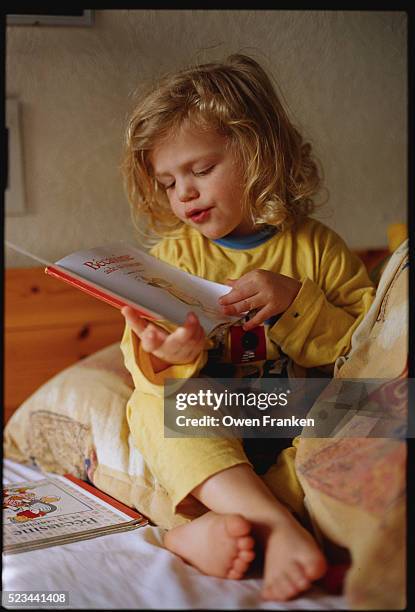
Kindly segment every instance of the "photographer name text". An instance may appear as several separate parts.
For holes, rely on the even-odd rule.
[[[184,415],[178,415],[176,418],[176,425],[180,427],[218,427],[222,426],[229,427],[314,427],[314,418],[298,418],[293,415],[289,417],[281,418],[277,418],[264,414],[259,417],[247,418],[249,417],[234,417],[230,415],[226,415],[221,417],[217,417],[210,415],[204,415],[200,417],[188,417]]]

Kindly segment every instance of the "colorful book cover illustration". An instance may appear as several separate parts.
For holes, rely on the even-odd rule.
[[[3,489],[3,551],[7,554],[22,552],[34,549],[57,545],[98,536],[137,528],[148,524],[148,520],[139,513],[129,508],[98,491],[94,494],[93,487],[86,487],[84,483],[76,484],[76,479],[56,476],[36,481],[5,485]]]

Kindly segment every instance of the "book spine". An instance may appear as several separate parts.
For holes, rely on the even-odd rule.
[[[119,501],[93,486],[86,482],[81,480],[74,476],[70,474],[65,474],[64,477],[65,478],[102,500],[109,504],[130,517],[135,520],[142,519],[144,524],[148,522],[143,515],[126,505]]]
[[[47,266],[44,271],[49,275],[64,281],[99,299],[104,301],[111,305],[120,309],[127,304],[126,302],[99,289],[91,286],[86,283],[51,266]]]
[[[145,310],[139,307],[134,303],[127,299],[121,298],[108,290],[104,290],[89,282],[82,280],[74,273],[67,273],[56,267],[52,266],[47,266],[45,269],[45,273],[60,280],[62,280],[88,294],[109,304],[119,309],[123,308],[125,306],[130,306],[136,310],[140,314],[150,319],[156,319],[157,315],[149,310]]]
[[[102,527],[98,528],[93,531],[79,532],[58,536],[53,539],[49,538],[48,539],[36,540],[19,544],[10,544],[3,547],[3,552],[5,555],[10,554],[15,554],[23,552],[28,552],[32,550],[47,548],[54,546],[59,546],[75,542],[87,540],[107,535],[131,531],[148,524],[148,521],[144,522],[133,521],[110,527]]]

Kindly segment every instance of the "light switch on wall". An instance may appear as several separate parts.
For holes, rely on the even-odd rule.
[[[6,126],[8,133],[8,148],[8,157],[5,198],[6,215],[20,215],[26,213],[25,200],[24,175],[23,168],[22,149],[20,123],[19,103],[17,99],[9,97],[6,101]]]

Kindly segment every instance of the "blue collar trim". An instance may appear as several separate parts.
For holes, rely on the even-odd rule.
[[[254,248],[268,241],[279,230],[274,226],[266,226],[261,230],[253,234],[246,236],[235,237],[229,235],[222,238],[213,240],[214,243],[228,248],[239,249],[249,249]]]

